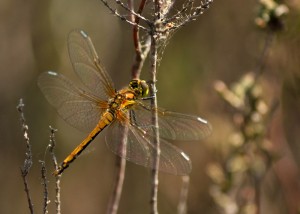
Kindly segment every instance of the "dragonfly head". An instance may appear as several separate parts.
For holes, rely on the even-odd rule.
[[[133,79],[135,80],[132,80],[129,84],[129,88],[134,91],[135,94],[139,97],[145,97],[149,95],[149,86],[145,80]]]

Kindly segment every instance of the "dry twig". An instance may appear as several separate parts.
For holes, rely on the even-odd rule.
[[[187,212],[187,203],[188,193],[190,178],[189,176],[183,176],[182,179],[182,185],[180,194],[179,201],[177,209],[178,214],[186,214]]]
[[[26,150],[25,157],[26,155],[24,162],[23,167],[21,167],[21,173],[24,185],[28,203],[29,209],[31,214],[35,213],[34,212],[33,204],[32,201],[29,189],[27,180],[27,176],[31,168],[33,163],[32,158],[32,153],[30,141],[28,135],[28,126],[27,126],[23,110],[25,105],[24,106],[23,99],[20,99],[17,109],[19,111],[20,117],[21,127],[26,146]]]
[[[55,129],[50,126],[49,125],[50,131],[50,136],[49,151],[55,170],[58,169],[58,165],[54,150],[56,145],[55,136],[55,131],[56,133],[57,129]],[[56,210],[56,214],[60,214],[61,212],[61,203],[60,194],[61,190],[60,185],[61,175],[57,175],[56,177],[55,175],[55,200]]]
[[[42,165],[41,170],[42,186],[43,184],[44,195],[43,212],[45,214],[49,213],[48,212],[48,204],[50,203],[48,189],[48,181],[46,175],[47,171],[46,170],[45,163],[45,159],[44,161],[40,161],[41,165]]]
[[[116,157],[116,165],[117,171],[116,178],[114,186],[113,191],[109,204],[107,212],[107,214],[116,214],[118,210],[120,198],[121,196],[123,185],[125,174],[126,162],[126,158]],[[124,156],[126,156],[127,138],[128,130],[128,126],[124,125],[125,129],[123,130],[122,135],[121,142],[119,148]]]

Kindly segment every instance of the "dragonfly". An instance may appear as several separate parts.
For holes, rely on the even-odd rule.
[[[42,72],[38,78],[38,85],[47,100],[57,111],[60,116],[69,124],[78,129],[89,133],[85,139],[67,156],[54,172],[55,175],[59,175],[67,168],[95,138],[99,133],[107,127],[109,127],[109,132],[105,139],[107,145],[113,153],[133,163],[154,169],[155,156],[157,149],[153,141],[155,134],[155,128],[152,123],[152,113],[155,109],[158,113],[158,129],[160,144],[160,152],[159,171],[177,175],[186,175],[190,173],[192,168],[191,161],[188,155],[179,148],[171,143],[175,141],[198,141],[204,138],[210,134],[212,130],[210,123],[200,117],[168,111],[158,108],[154,109],[147,100],[154,98],[150,94],[149,90],[150,84],[144,80],[136,79],[131,80],[128,86],[117,91],[110,77],[101,62],[96,52],[91,39],[83,30],[72,30],[68,37],[68,49],[71,62],[74,70],[82,84],[79,86],[61,74],[52,71]],[[124,133],[126,133],[126,140],[124,143]]]

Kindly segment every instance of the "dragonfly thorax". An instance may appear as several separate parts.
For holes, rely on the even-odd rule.
[[[133,91],[126,89],[128,90],[124,89],[126,90],[121,90],[117,93],[115,97],[110,99],[109,102],[109,109],[113,111],[115,111],[127,109],[135,103],[136,97],[135,93]]]

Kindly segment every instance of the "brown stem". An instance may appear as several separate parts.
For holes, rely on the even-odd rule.
[[[26,149],[26,156],[24,162],[23,167],[21,167],[21,174],[23,181],[25,189],[24,189],[26,194],[29,208],[31,214],[35,213],[34,212],[33,205],[31,197],[27,180],[27,176],[32,165],[32,153],[30,141],[28,135],[28,126],[27,126],[24,114],[23,107],[24,109],[24,104],[22,99],[20,99],[17,109],[19,111],[20,115],[21,128],[23,133],[24,141],[25,139]]]
[[[41,165],[42,165],[41,172],[42,183],[44,192],[43,210],[43,213],[46,214],[48,213],[49,198],[48,187],[48,181],[46,176],[47,170],[46,172],[45,161],[40,161]]]
[[[135,50],[135,61],[132,67],[132,78],[134,79],[138,79],[140,75],[142,66],[145,59],[146,58],[144,53],[142,53],[141,43],[139,33],[140,35],[139,27],[138,27],[140,19],[138,16],[133,16],[133,13],[132,16],[132,22],[134,22],[137,24],[133,26],[133,39]],[[142,0],[139,6],[139,8],[137,12],[139,14],[141,14],[145,6],[147,0]]]
[[[151,50],[150,48],[151,54],[151,75],[152,83],[150,88],[151,90],[151,94],[153,95],[153,99],[151,101],[151,106],[153,110],[152,113],[152,123],[153,127],[155,127],[153,135],[153,142],[156,148],[155,151],[153,159],[155,160],[153,162],[152,179],[151,204],[151,214],[158,214],[157,204],[158,182],[159,184],[158,176],[160,153],[160,147],[159,134],[158,130],[159,128],[158,124],[157,105],[156,87],[157,59],[157,47],[156,38],[153,31],[153,33],[151,36]]]
[[[189,176],[183,176],[182,179],[182,185],[180,195],[178,206],[178,214],[186,214],[187,212],[187,203],[188,193],[190,178]]]
[[[117,157],[116,161],[117,175],[115,182],[114,187],[113,193],[110,200],[107,211],[107,214],[115,214],[117,213],[122,192],[125,175],[126,164],[126,160],[125,158]],[[121,138],[121,142],[119,146],[119,150],[120,150],[122,155],[120,156],[124,157],[126,156],[127,148],[127,147],[128,125],[125,125],[123,130],[121,130],[122,134]]]
[[[30,212],[32,214],[34,213],[33,204],[31,198],[29,189],[27,179],[27,177],[22,175],[23,183],[25,188],[24,189],[24,190],[26,193],[28,203]]]
[[[119,203],[121,194],[122,193],[123,183],[125,175],[126,161],[126,159],[122,158],[117,156],[117,162],[116,160],[117,165],[116,166],[118,171],[114,186],[114,190],[108,207],[107,214],[116,214],[118,210]]]
[[[158,214],[157,204],[158,186],[159,182],[158,177],[159,170],[160,150],[159,130],[158,119],[157,109],[158,105],[157,104],[156,87],[157,61],[157,53],[158,51],[157,38],[155,26],[153,26],[150,33],[151,39],[150,53],[151,53],[150,57],[151,69],[151,77],[152,83],[150,88],[151,90],[151,94],[153,95],[153,99],[151,100],[152,114],[152,124],[154,128],[153,138],[153,142],[156,148],[153,159],[154,159],[153,163],[152,178],[152,182],[151,201],[150,199],[151,207],[151,214]],[[161,14],[161,9],[160,0],[155,0],[155,19],[154,23],[160,20]]]
[[[121,20],[128,23],[133,26],[137,24],[127,19],[126,16],[123,15],[118,12],[119,11],[111,7],[109,3],[105,0],[101,0],[101,1],[112,13],[113,14]],[[136,11],[131,10],[127,7],[120,1],[115,0],[115,1],[131,14],[138,16],[149,25],[150,21],[141,16],[135,12]],[[138,27],[142,29],[147,32],[148,32],[148,28],[145,27],[141,25],[138,25]]]
[[[117,170],[117,174],[115,182],[114,187],[113,193],[108,207],[107,214],[116,214],[118,210],[119,204],[120,199],[123,187],[124,180],[125,176],[126,163],[126,159],[125,158],[117,157],[116,164]],[[121,150],[122,157],[125,157],[126,155],[127,140],[128,130],[128,125],[124,126],[124,130],[122,130],[122,134],[121,141],[119,149]]]
[[[266,60],[271,46],[273,40],[274,34],[272,31],[267,32],[267,33],[263,49],[260,57],[257,63],[255,71],[256,71],[255,81],[257,81],[262,74],[263,74],[265,65],[266,64]]]
[[[55,136],[55,131],[56,133],[57,129],[55,129],[50,126],[49,125],[50,131],[50,139],[49,152],[52,159],[52,161],[54,165],[55,170],[58,169],[58,165],[56,156],[55,155],[54,150],[56,145]],[[60,214],[61,212],[61,203],[60,194],[61,190],[60,185],[61,175],[57,175],[56,177],[55,175],[55,200],[56,210],[56,214]]]

